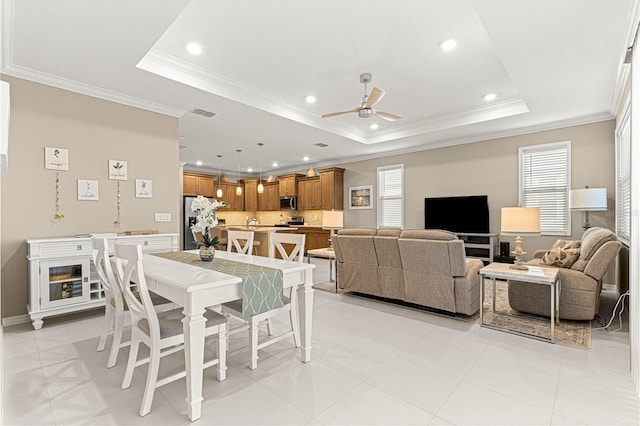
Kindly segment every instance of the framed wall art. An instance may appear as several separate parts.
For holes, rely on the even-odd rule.
[[[109,160],[109,179],[114,180],[127,180],[127,162],[118,160]]]
[[[84,201],[99,201],[99,182],[96,180],[90,180],[78,179],[77,194],[77,199]]]
[[[136,198],[152,198],[152,181],[148,179],[136,179],[135,190],[135,194]]]
[[[68,151],[67,149],[51,147],[45,147],[45,169],[62,170],[69,170],[69,166]]]
[[[366,185],[364,186],[349,187],[349,209],[373,209],[373,185]]]

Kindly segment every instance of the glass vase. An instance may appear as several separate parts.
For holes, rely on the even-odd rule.
[[[199,254],[201,261],[205,262],[209,262],[213,260],[215,251],[215,248],[212,246],[200,245],[199,250]]]

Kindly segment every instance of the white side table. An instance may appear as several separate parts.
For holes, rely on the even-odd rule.
[[[333,248],[322,248],[316,249],[307,250],[307,261],[309,264],[312,257],[329,259],[330,271],[330,282],[336,283],[336,294],[337,292],[337,267],[335,253]],[[334,273],[334,266],[335,268],[335,276]]]
[[[557,320],[559,323],[559,293],[560,291],[559,270],[556,268],[531,267],[527,270],[510,269],[510,264],[502,263],[492,263],[478,271],[481,277],[480,310],[480,323],[482,327],[496,328],[483,322],[484,291],[485,287],[485,278],[492,278],[493,288],[493,311],[496,312],[496,279],[521,281],[535,284],[546,285],[550,286],[550,300],[551,342],[555,343],[555,325]]]

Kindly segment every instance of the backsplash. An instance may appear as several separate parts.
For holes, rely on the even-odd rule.
[[[216,216],[225,220],[227,225],[245,225],[247,220],[255,217],[261,225],[270,225],[279,224],[281,217],[286,224],[293,217],[304,217],[305,224],[321,226],[322,222],[322,210],[290,211],[266,211],[248,212],[244,211],[234,212],[218,210]]]

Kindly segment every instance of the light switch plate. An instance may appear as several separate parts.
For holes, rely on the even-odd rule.
[[[171,214],[169,213],[155,213],[155,222],[171,222]]]

